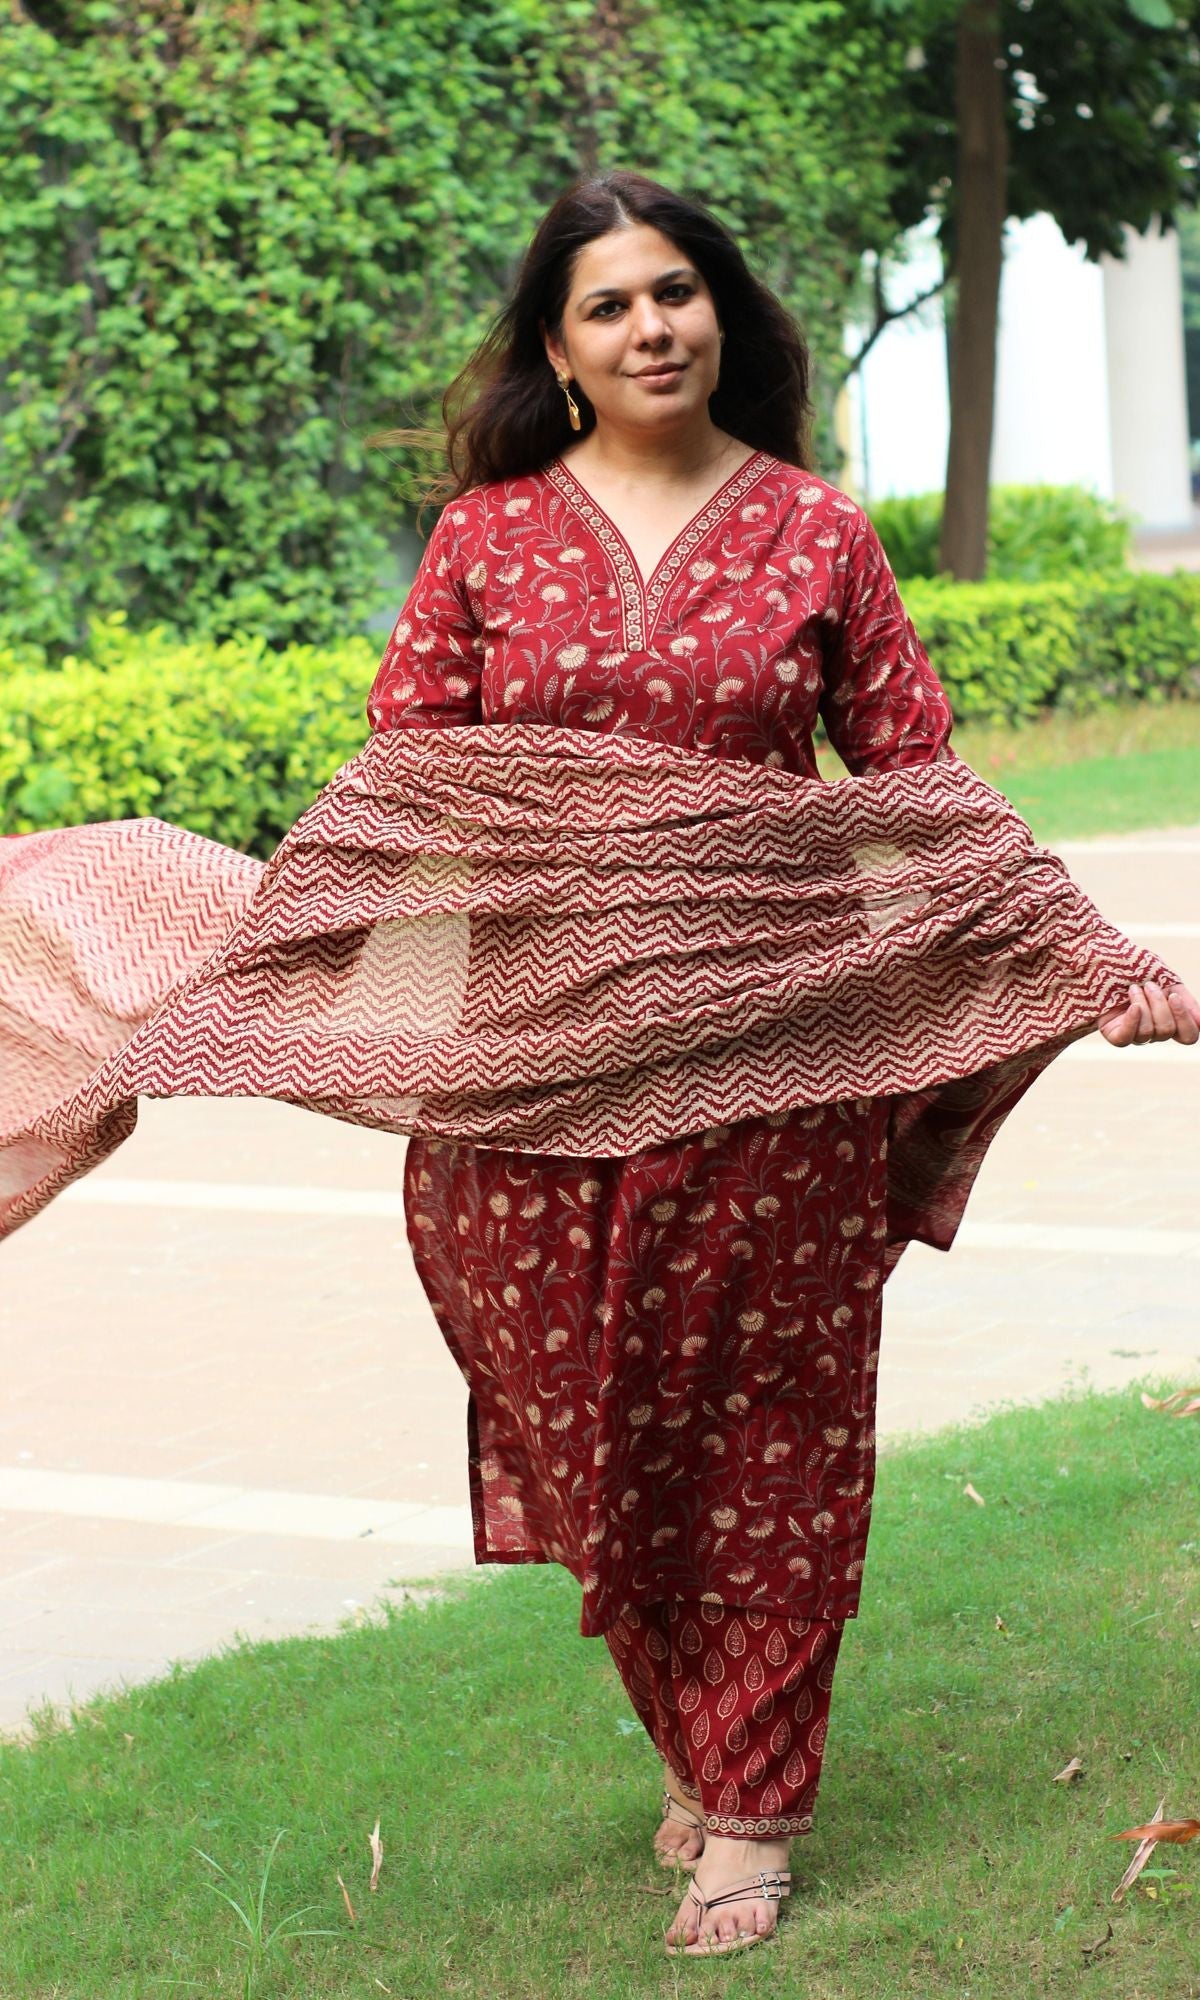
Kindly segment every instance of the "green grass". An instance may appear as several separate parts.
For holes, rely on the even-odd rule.
[[[6,2000],[146,2000],[161,1994],[242,1995],[247,1989],[243,1926],[211,1889],[219,1862],[250,1909],[272,1839],[285,1827],[267,1891],[264,1929],[308,1905],[304,1923],[337,1935],[280,1943],[248,1990],[298,2000],[456,2000],[668,2000],[694,1991],[824,2000],[1076,2000],[1195,2000],[1200,1994],[1200,1846],[1158,1850],[1176,1875],[1146,1878],[1121,1906],[1109,1901],[1130,1850],[1109,1835],[1149,1816],[1165,1793],[1167,1817],[1200,1813],[1200,1519],[1200,1423],[1150,1413],[1131,1392],[1018,1410],[884,1454],[863,1610],[844,1643],[816,1832],[793,1848],[797,1888],[776,1945],[711,1965],[666,1958],[660,1943],[674,1900],[649,1856],[657,1803],[655,1758],[630,1713],[602,1643],[577,1636],[578,1590],[560,1570],[505,1571],[332,1637],[244,1647],[87,1709],[26,1745],[0,1745],[0,1992]],[[386,1851],[378,1895],[368,1895],[368,1833],[379,1815]],[[1086,1767],[1079,1783],[1052,1782],[1073,1755]],[[335,1877],[341,1872],[360,1918],[352,1930]],[[969,1479],[987,1505],[963,1497]]]
[[[965,724],[955,729],[952,740],[959,755],[1010,799],[1043,841],[1200,823],[1200,702],[1110,704],[1081,717],[1054,713],[1020,728]],[[825,776],[841,775],[841,763],[826,749],[820,759]]]

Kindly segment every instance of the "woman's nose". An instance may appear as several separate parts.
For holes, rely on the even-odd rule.
[[[659,343],[665,333],[669,333],[668,325],[661,311],[652,301],[635,302],[632,318],[635,336],[642,343],[651,345]]]

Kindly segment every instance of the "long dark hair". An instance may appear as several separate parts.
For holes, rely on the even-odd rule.
[[[634,171],[614,170],[578,180],[553,203],[536,230],[521,262],[512,296],[442,398],[443,433],[410,429],[387,431],[366,439],[368,445],[407,444],[443,452],[449,468],[425,493],[428,501],[450,501],[478,484],[539,470],[572,441],[565,398],[547,359],[540,325],[559,336],[576,258],[587,243],[612,229],[640,222],[654,227],[679,248],[702,275],[711,292],[724,335],[719,382],[708,403],[713,423],[744,443],[807,470],[810,464],[809,356],[801,329],[770,289],[752,274],[734,237],[707,208]],[[594,428],[596,413],[579,387],[574,388],[583,436]]]

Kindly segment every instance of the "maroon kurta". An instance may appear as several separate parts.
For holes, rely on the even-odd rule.
[[[873,1482],[875,1373],[884,1260],[887,1102],[860,1098],[725,1127],[617,1160],[580,1161],[412,1138],[404,1178],[410,1241],[429,1301],[469,1385],[471,1482],[478,1559],[562,1561],[583,1584],[583,1632],[603,1633],[629,1604],[701,1598],[824,1620],[853,1616],[858,1606]],[[816,775],[812,733],[818,713],[851,772],[915,764],[949,753],[950,710],[901,603],[877,537],[859,506],[818,477],[756,452],[682,531],[646,582],[621,534],[559,459],[539,473],[475,488],[442,511],[380,666],[368,708],[374,730],[471,722],[530,722],[617,731]]]

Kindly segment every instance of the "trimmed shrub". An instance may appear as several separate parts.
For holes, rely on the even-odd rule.
[[[360,748],[367,734],[365,703],[382,648],[358,635],[334,645],[270,650],[263,636],[181,644],[164,629],[130,634],[119,617],[95,624],[89,660],[68,658],[60,668],[16,666],[0,652],[0,830],[9,833],[93,820],[152,814],[265,857],[337,767]],[[1200,696],[1200,574],[1129,574],[1036,585],[915,582],[905,588],[905,601],[960,721],[1024,721],[1052,707],[1082,709],[1113,698],[1160,700]]]
[[[185,826],[242,850],[265,857],[333,773],[367,738],[365,702],[382,647],[359,636],[328,647],[296,646],[273,652],[261,636],[180,645],[158,630],[128,635],[117,621],[97,621],[93,660],[67,659],[60,668],[20,668],[4,676],[0,659],[0,831],[9,832],[106,819],[150,815]]]
[[[1021,722],[1051,708],[1082,710],[1111,699],[1162,699],[1200,696],[1200,573],[1123,572],[1115,576],[1084,576],[1058,582],[958,584],[945,579],[915,580],[903,587],[906,605],[959,721]]]
[[[1131,524],[1129,515],[1118,505],[1076,485],[1011,485],[993,487],[989,499],[988,580],[1034,582],[1065,579],[1082,571],[1102,573],[1119,572],[1127,567]],[[941,491],[879,500],[867,509],[897,574],[907,578],[936,577],[944,497]]]

